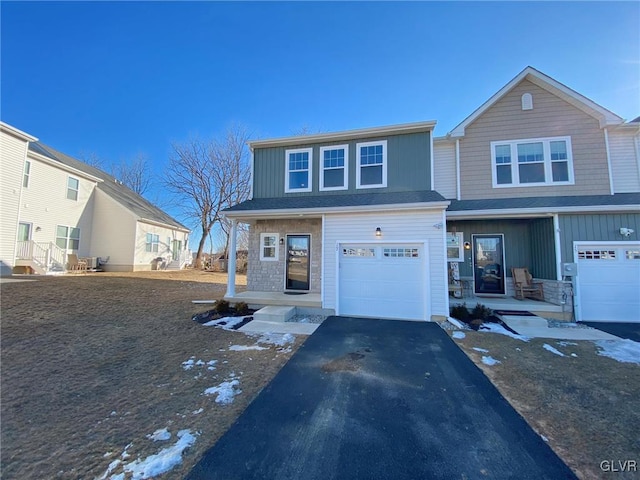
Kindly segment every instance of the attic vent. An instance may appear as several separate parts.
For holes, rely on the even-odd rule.
[[[522,105],[522,110],[532,110],[533,108],[533,101],[532,96],[530,93],[527,93],[523,94],[521,99]]]

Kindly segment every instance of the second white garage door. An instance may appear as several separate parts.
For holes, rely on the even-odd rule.
[[[604,243],[581,244],[575,247],[576,259],[578,264],[577,289],[580,312],[580,320],[589,321],[640,322],[640,243],[627,242],[623,243]]]
[[[426,301],[427,295],[426,264],[424,244],[389,244],[375,245],[339,244],[339,259],[338,308],[339,315],[346,315],[400,319],[425,320],[427,315]]]

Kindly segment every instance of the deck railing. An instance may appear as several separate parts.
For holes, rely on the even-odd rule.
[[[16,259],[32,261],[41,268],[48,271],[55,267],[64,269],[66,262],[66,252],[62,249],[52,242],[36,242],[31,239],[26,241],[18,241],[16,249]]]

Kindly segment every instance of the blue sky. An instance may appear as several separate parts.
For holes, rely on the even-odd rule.
[[[108,163],[130,158],[141,152],[149,157],[157,174],[161,175],[173,142],[219,134],[232,122],[244,124],[256,138],[287,136],[303,128],[323,132],[437,119],[436,136],[448,132],[529,64],[630,121],[640,114],[640,2],[406,2],[321,2],[190,2],[1,2],[1,116],[2,120],[73,156],[92,152]],[[162,193],[156,189],[147,196],[159,199]]]

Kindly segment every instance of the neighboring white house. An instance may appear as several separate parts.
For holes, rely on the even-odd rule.
[[[0,121],[1,216],[0,262],[3,276],[17,270],[44,274],[56,271],[64,271],[70,253],[89,259],[90,267],[96,267],[99,258],[104,263],[101,268],[108,271],[129,271],[150,270],[157,267],[180,268],[192,261],[188,246],[189,229],[104,172],[40,143],[38,139]]]

